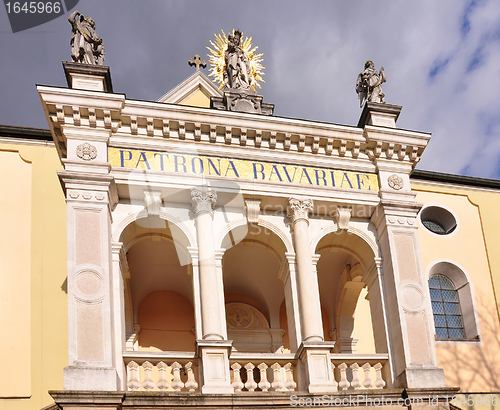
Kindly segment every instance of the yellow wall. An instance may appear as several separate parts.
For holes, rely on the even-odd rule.
[[[438,259],[447,259],[454,262],[463,268],[470,277],[474,293],[481,338],[481,342],[436,342],[438,365],[444,369],[448,386],[460,386],[462,391],[498,391],[500,387],[500,352],[498,304],[492,282],[494,283],[498,294],[500,283],[500,224],[498,216],[498,205],[500,201],[500,192],[491,190],[453,187],[433,183],[413,182],[411,187],[418,193],[416,200],[424,204],[432,203],[441,205],[453,211],[459,221],[456,231],[449,235],[434,235],[419,224],[419,237],[424,271],[428,271],[430,265]]]
[[[198,88],[195,92],[190,94],[190,95],[180,102],[179,103],[180,105],[184,105],[200,107],[205,108],[210,108],[210,98],[205,94],[204,94],[202,90]]]
[[[0,373],[0,409],[5,410],[39,409],[53,402],[47,391],[51,389],[63,389],[63,369],[67,364],[68,351],[67,332],[66,263],[66,209],[64,197],[56,172],[61,166],[55,147],[45,142],[5,143],[0,140],[0,184],[2,199],[0,203],[0,326],[3,335],[0,341],[0,361],[4,370]]]

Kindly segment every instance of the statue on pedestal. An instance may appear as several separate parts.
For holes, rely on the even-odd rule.
[[[224,74],[224,82],[229,89],[247,90],[251,88],[249,74],[251,69],[249,60],[246,54],[241,47],[241,40],[242,34],[239,30],[235,30],[234,35],[229,34],[228,39],[227,49],[225,53],[225,58],[226,70]]]
[[[67,18],[72,26],[72,31],[70,43],[71,47],[71,55],[74,62],[93,65],[103,65],[104,57],[104,45],[101,37],[96,34],[95,29],[95,21],[90,17],[84,17],[79,11],[75,11]]]
[[[386,78],[383,66],[378,73],[376,70],[374,64],[370,59],[365,64],[365,70],[357,76],[356,91],[360,100],[360,107],[363,107],[366,101],[378,103],[385,103],[385,95],[383,92],[381,84],[386,82]]]

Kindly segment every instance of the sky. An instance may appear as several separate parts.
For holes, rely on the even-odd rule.
[[[198,0],[80,0],[75,9],[95,20],[97,33],[103,38],[106,51],[105,62],[110,68],[114,91],[126,94],[127,98],[154,101],[193,74],[194,70],[186,62],[197,53],[207,62],[207,48],[216,33],[240,29],[264,55],[264,82],[259,90],[265,102],[274,103],[277,116],[356,126],[361,112],[355,89],[356,79],[366,60],[373,60],[377,69],[384,66],[387,82],[383,85],[387,103],[403,106],[397,125],[399,128],[433,133],[417,169],[488,178],[500,179],[500,0],[424,0],[412,1],[380,0],[261,0],[245,1]],[[0,124],[44,128],[48,128],[35,85],[67,86],[61,62],[70,60],[70,26],[67,15],[25,31],[12,33],[5,8],[0,8]]]

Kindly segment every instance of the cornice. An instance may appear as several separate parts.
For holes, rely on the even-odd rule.
[[[253,148],[263,153],[295,153],[299,155],[310,154],[317,158],[336,158],[353,166],[364,162],[374,164],[380,158],[395,164],[406,164],[406,169],[411,170],[419,160],[430,138],[429,134],[379,126],[367,125],[362,128],[287,118],[216,110],[212,109],[126,99],[124,95],[53,87],[38,86],[38,90],[55,139],[64,155],[66,141],[63,126],[69,126],[110,130],[112,140],[116,137],[123,143],[141,149],[141,138],[160,141],[190,141],[216,146],[227,151],[238,147]]]

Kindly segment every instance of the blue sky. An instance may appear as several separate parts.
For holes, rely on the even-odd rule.
[[[186,61],[198,52],[206,60],[206,48],[219,30],[241,29],[264,54],[265,82],[260,91],[265,101],[276,104],[275,115],[350,125],[356,125],[361,112],[355,91],[356,78],[367,59],[373,60],[377,68],[383,65],[388,79],[384,87],[387,102],[404,106],[397,126],[407,129],[430,132],[434,135],[417,168],[443,172],[500,179],[500,4],[497,0],[424,0],[416,2],[388,0],[312,0],[306,1],[284,0],[242,2],[206,0],[80,0],[77,9],[95,19],[98,33],[104,40],[106,51],[105,64],[110,66],[115,92],[125,93],[129,98],[155,101],[193,73]],[[65,16],[35,28],[14,34],[10,30],[5,9],[0,9],[0,124],[40,127],[47,126],[34,84],[66,86],[61,61],[70,59],[70,26]]]

